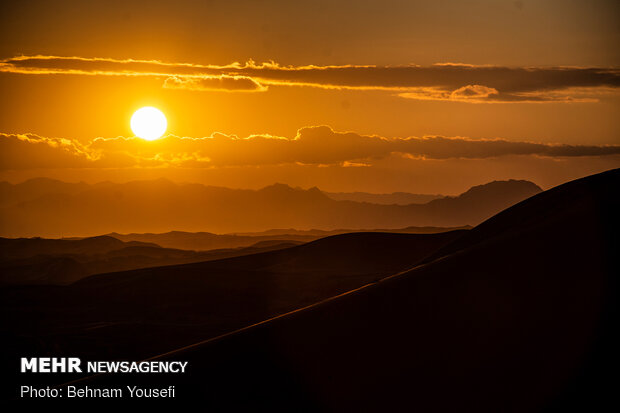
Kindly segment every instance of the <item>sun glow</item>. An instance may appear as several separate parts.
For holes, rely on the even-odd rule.
[[[150,107],[143,107],[137,110],[132,116],[130,124],[132,130],[135,135],[143,139],[151,141],[160,138],[165,133],[167,126],[167,120],[164,114],[158,108],[148,106]]]

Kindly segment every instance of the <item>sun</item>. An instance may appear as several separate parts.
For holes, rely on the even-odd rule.
[[[163,112],[154,107],[147,106],[139,109],[133,114],[130,123],[133,133],[140,138],[150,141],[160,138],[165,132],[167,128],[167,120]]]

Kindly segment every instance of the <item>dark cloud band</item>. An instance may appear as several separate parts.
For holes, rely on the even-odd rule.
[[[157,61],[147,61],[45,56],[23,56],[0,61],[0,71],[8,72],[38,74],[74,74],[138,76],[160,76],[166,79],[163,86],[196,90],[264,91],[269,86],[305,86],[331,88],[372,90],[379,89],[396,91],[403,98],[445,100],[479,103],[484,102],[555,102],[592,101],[604,93],[617,93],[620,83],[620,68],[574,67],[513,67],[479,66],[460,64],[440,64],[429,66],[365,66],[353,65],[331,66],[281,66],[275,63],[256,64],[251,61],[244,64],[235,63],[223,66],[209,65],[165,63]]]
[[[507,141],[502,139],[488,139],[450,138],[438,136],[428,137],[389,138],[377,136],[366,136],[351,132],[336,132],[326,126],[301,128],[293,139],[264,135],[256,135],[245,138],[217,133],[211,136],[202,138],[179,137],[171,135],[156,141],[148,142],[138,138],[99,138],[84,144],[65,139],[47,138],[31,134],[0,134],[0,169],[91,168],[161,167],[170,166],[197,168],[236,166],[255,166],[289,164],[332,165],[371,164],[374,160],[386,158],[393,154],[400,154],[407,158],[422,159],[481,159],[512,155],[524,155],[544,157],[574,157],[620,155],[620,145],[573,145]]]

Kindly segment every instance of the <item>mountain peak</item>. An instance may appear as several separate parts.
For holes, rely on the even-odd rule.
[[[484,184],[473,186],[468,190],[458,196],[461,197],[470,194],[479,193],[483,191],[489,191],[522,190],[529,191],[535,193],[542,192],[542,188],[530,181],[510,179],[508,180],[496,180]]]
[[[270,185],[266,186],[259,190],[259,191],[274,192],[282,192],[284,191],[289,192],[295,190],[295,189],[290,186],[286,184],[280,183],[275,183]]]

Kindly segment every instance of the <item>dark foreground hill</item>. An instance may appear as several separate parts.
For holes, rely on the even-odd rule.
[[[456,239],[466,230],[434,234],[352,233],[333,236],[291,248],[213,261],[95,275],[66,286],[4,286],[0,288],[0,304],[4,318],[0,331],[5,349],[2,355],[4,365],[18,368],[18,358],[24,355],[79,356],[85,360],[142,359],[208,338],[217,336],[348,291],[411,267],[437,249]],[[18,375],[20,384],[39,379],[47,385],[64,380],[63,375],[43,376]],[[4,374],[12,374],[15,370],[7,369]]]
[[[256,191],[213,187],[196,184],[176,184],[166,180],[137,181],[120,184],[106,182],[92,185],[84,184],[67,184],[52,180],[39,179],[15,185],[0,182],[0,235],[7,237],[57,237],[82,236],[112,233],[159,233],[172,231],[229,233],[234,232],[263,231],[273,228],[323,229],[348,228],[359,230],[365,228],[401,228],[409,226],[432,226],[451,227],[477,224],[501,210],[541,191],[539,187],[531,182],[514,180],[492,182],[472,188],[459,196],[436,199],[426,204],[386,205],[332,199],[316,187],[306,190],[277,183]]]
[[[424,265],[350,293],[218,339],[208,341],[162,356],[158,360],[189,360],[190,373],[179,375],[106,376],[78,383],[91,386],[131,383],[146,387],[176,385],[178,398],[201,398],[203,408],[215,407],[281,410],[466,412],[616,411],[618,360],[618,225],[620,169],[567,183],[527,200],[499,214],[447,246]]]

